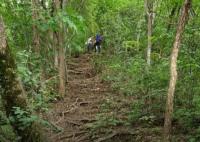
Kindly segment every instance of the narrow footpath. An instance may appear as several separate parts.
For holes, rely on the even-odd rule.
[[[103,84],[100,79],[98,75],[96,74],[94,69],[90,62],[92,54],[84,54],[79,57],[70,59],[67,64],[68,70],[68,77],[67,92],[66,96],[63,101],[60,101],[54,104],[53,109],[48,113],[48,117],[49,121],[54,123],[54,125],[58,126],[63,130],[59,133],[51,132],[49,139],[55,142],[91,142],[91,136],[87,124],[91,123],[96,121],[96,117],[99,112],[100,108],[99,108],[104,98],[103,94],[109,93],[110,91],[107,85]]]
[[[46,115],[46,119],[56,127],[60,128],[60,132],[56,132],[52,130],[47,130],[47,134],[49,141],[54,142],[142,142],[150,142],[157,142],[157,140],[153,140],[152,134],[147,130],[138,127],[127,125],[126,123],[129,118],[128,117],[127,112],[131,112],[131,106],[134,101],[134,97],[122,95],[112,90],[110,84],[103,82],[101,78],[101,74],[96,73],[94,68],[92,64],[92,59],[94,59],[96,55],[90,54],[83,54],[76,58],[75,57],[68,59],[67,65],[68,71],[68,76],[67,93],[64,99],[52,104],[52,108]],[[146,130],[148,133],[147,135]]]

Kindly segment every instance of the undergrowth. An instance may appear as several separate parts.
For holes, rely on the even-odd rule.
[[[114,101],[107,102],[106,100],[103,104],[101,109],[102,113],[97,117],[98,121],[94,124],[93,128],[105,127],[112,126],[120,125],[137,127],[137,126],[149,128],[156,127],[162,127],[164,122],[165,102],[165,97],[167,93],[167,90],[169,78],[169,58],[154,58],[151,67],[146,66],[146,61],[142,58],[142,54],[137,54],[133,55],[128,52],[122,52],[116,55],[114,54],[106,54],[99,56],[93,61],[94,65],[98,72],[102,71],[102,80],[110,83],[113,90],[118,92],[126,96],[134,97],[135,99],[130,106],[130,111],[125,114],[128,119],[121,121],[119,120],[117,115],[120,115],[121,112],[115,115],[104,115],[105,110],[109,112],[114,114],[114,110],[111,106],[113,105]],[[200,138],[198,125],[200,121],[199,109],[196,109],[199,107],[198,102],[200,96],[194,96],[196,97],[195,101],[189,110],[187,107],[183,106],[184,101],[188,101],[181,90],[180,86],[184,86],[181,80],[187,79],[184,77],[178,81],[178,87],[176,92],[175,105],[175,112],[173,117],[174,133],[173,141],[178,141],[182,138],[190,142],[194,142],[199,141]],[[179,97],[182,95],[182,98]]]

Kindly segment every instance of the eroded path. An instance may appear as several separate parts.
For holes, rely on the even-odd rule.
[[[126,96],[112,90],[110,85],[102,81],[99,74],[96,73],[92,65],[91,60],[95,58],[97,55],[88,54],[84,54],[77,58],[73,58],[69,59],[67,64],[68,70],[68,76],[67,93],[66,97],[62,100],[52,104],[52,109],[47,113],[46,117],[50,123],[61,128],[61,132],[56,132],[51,130],[47,130],[47,134],[49,139],[48,142],[151,142],[156,142],[160,141],[157,138],[159,134],[154,135],[154,129],[150,129],[142,128],[136,125],[127,125],[128,119],[127,112],[131,112],[131,106],[134,101],[134,96]]]
[[[102,83],[99,77],[95,72],[90,62],[92,54],[85,54],[77,58],[73,58],[68,61],[68,75],[67,94],[63,101],[58,102],[54,104],[53,109],[49,112],[47,116],[49,121],[63,129],[62,132],[58,133],[51,132],[49,135],[49,139],[50,139],[54,142],[91,142],[91,135],[87,125],[88,124],[96,121],[96,117],[99,112],[99,108],[102,103],[104,99],[104,94],[109,93],[110,91],[109,86]]]

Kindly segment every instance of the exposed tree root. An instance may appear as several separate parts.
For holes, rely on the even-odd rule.
[[[111,139],[116,136],[119,135],[133,135],[137,134],[131,131],[126,131],[128,130],[124,131],[117,131],[110,134],[104,137],[102,137],[96,140],[95,142],[101,142],[105,141],[109,139]]]
[[[82,125],[78,120],[78,122],[73,120],[67,119],[65,119],[65,123],[66,122],[70,124],[81,126]]]
[[[98,117],[96,117],[100,112],[101,104],[106,100],[111,98],[106,94],[113,94],[113,92],[108,85],[103,83],[99,77],[95,72],[89,62],[88,55],[82,55],[78,58],[73,58],[69,61],[68,66],[68,76],[67,95],[64,101],[57,102],[53,108],[52,112],[48,115],[50,115],[51,122],[55,122],[54,124],[62,127],[63,131],[58,134],[53,132],[50,133],[52,140],[56,142],[98,142],[102,142],[110,139],[111,141],[114,136],[120,135],[135,135],[128,131],[124,132],[120,131],[115,131],[109,135],[105,135],[108,129],[103,129],[100,133],[96,129],[97,135],[90,132],[91,131],[90,126],[96,124]],[[113,128],[112,127],[108,130],[112,132]],[[120,96],[113,95],[117,98]],[[120,105],[119,103],[116,111]],[[107,115],[110,115],[109,111]]]
[[[87,133],[87,131],[82,131],[74,133],[67,135],[65,135],[59,138],[61,140],[68,138],[75,137],[76,137],[82,134]]]

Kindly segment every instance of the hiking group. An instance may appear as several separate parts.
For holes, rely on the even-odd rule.
[[[86,41],[87,50],[88,52],[93,51],[94,48],[95,50],[95,52],[100,53],[101,51],[102,36],[99,34],[98,34],[94,37],[92,37],[88,38],[87,43]]]

